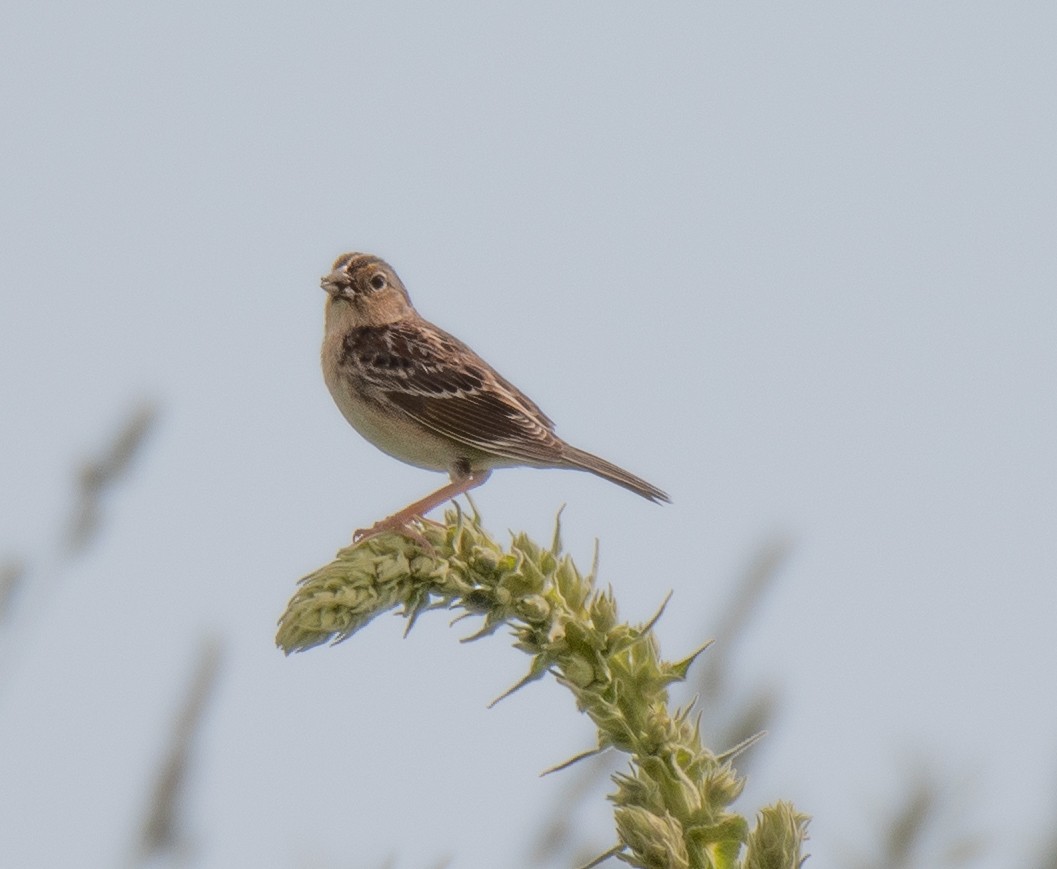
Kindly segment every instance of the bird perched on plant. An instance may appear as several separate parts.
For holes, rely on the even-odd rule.
[[[566,443],[554,433],[554,424],[534,403],[461,341],[422,318],[416,311],[400,278],[386,262],[367,253],[348,253],[339,257],[321,283],[327,294],[322,360],[325,381],[341,413],[363,437],[390,455],[413,466],[448,472],[451,483],[354,536],[357,541],[391,529],[418,536],[409,526],[439,504],[483,484],[494,468],[518,466],[579,469],[591,472],[657,503],[671,500],[662,490],[609,462]]]

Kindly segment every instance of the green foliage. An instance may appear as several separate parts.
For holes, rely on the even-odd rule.
[[[594,570],[584,576],[561,550],[558,532],[548,549],[517,533],[506,551],[483,530],[478,517],[449,510],[445,527],[426,523],[419,529],[428,545],[391,533],[342,549],[333,562],[305,577],[281,619],[276,643],[287,653],[346,639],[378,615],[399,607],[408,619],[408,629],[422,612],[440,607],[482,617],[481,627],[469,640],[481,639],[505,625],[512,631],[516,647],[532,657],[527,675],[507,694],[549,673],[572,692],[579,708],[593,720],[598,731],[596,748],[560,766],[610,747],[629,754],[629,770],[614,777],[613,801],[618,844],[595,862],[613,856],[634,867],[702,869],[797,869],[808,819],[783,802],[762,810],[752,831],[744,818],[728,809],[744,788],[731,762],[733,751],[719,756],[703,746],[692,709],[669,710],[667,686],[683,679],[696,654],[671,664],[660,657],[651,622],[637,626],[620,622],[612,591],[596,589]]]

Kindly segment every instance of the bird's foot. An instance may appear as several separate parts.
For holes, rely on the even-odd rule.
[[[379,521],[369,528],[365,529],[358,529],[353,536],[353,543],[358,544],[384,533],[395,533],[400,534],[416,542],[431,555],[436,555],[436,550],[430,542],[415,526],[416,524],[431,525],[437,528],[445,528],[443,524],[421,516],[399,513]]]

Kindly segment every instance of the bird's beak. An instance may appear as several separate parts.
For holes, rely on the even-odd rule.
[[[342,295],[342,272],[335,271],[325,276],[321,279],[321,285],[322,289],[332,296],[337,297]]]

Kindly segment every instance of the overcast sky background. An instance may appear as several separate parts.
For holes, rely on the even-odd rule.
[[[956,820],[988,845],[974,866],[1023,866],[1051,828],[1057,799],[1057,244],[1057,7],[1048,3],[346,3],[8,3],[0,10],[0,232],[0,554],[26,557],[32,582],[0,647],[0,864],[24,867],[112,867],[126,852],[202,635],[220,633],[227,650],[188,798],[203,867],[426,866],[449,854],[455,867],[519,866],[546,807],[564,793],[562,780],[536,773],[592,745],[592,733],[560,686],[538,683],[488,712],[484,705],[522,675],[527,662],[502,635],[467,647],[443,614],[424,618],[405,641],[402,621],[385,617],[345,644],[285,659],[273,646],[274,625],[298,577],[327,561],[352,532],[442,484],[442,477],[399,464],[359,439],[334,408],[318,370],[324,271],[345,250],[376,252],[394,264],[422,313],[468,342],[556,418],[560,435],[667,488],[675,503],[660,508],[584,473],[501,470],[475,498],[495,534],[518,528],[546,540],[563,502],[566,547],[588,567],[594,538],[626,619],[645,620],[670,588],[675,596],[658,630],[664,653],[679,658],[707,638],[742,568],[769,534],[789,534],[795,549],[738,653],[742,685],[773,684],[784,698],[738,808],[747,815],[779,797],[812,814],[811,867],[847,866],[925,767],[958,787]],[[160,424],[112,506],[98,547],[61,572],[49,560],[70,502],[76,461],[97,452],[139,397],[160,403]],[[608,806],[592,811],[600,846],[612,841]]]

